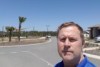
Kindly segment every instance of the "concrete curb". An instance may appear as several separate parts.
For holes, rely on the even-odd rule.
[[[92,58],[100,60],[100,56],[87,53],[84,52],[83,54],[91,58]],[[92,50],[99,49],[100,47],[91,47],[89,48],[84,48],[83,51],[90,50]]]
[[[82,53],[88,57],[93,58],[99,60],[100,60],[100,56],[87,53]]]
[[[98,48],[100,47],[90,47],[88,48],[84,48],[83,51],[90,50],[100,49]]]

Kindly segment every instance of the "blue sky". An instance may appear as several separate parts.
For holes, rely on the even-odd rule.
[[[2,27],[9,26],[13,26],[17,28],[18,28],[18,22],[19,24],[18,18],[19,16],[23,16],[27,18],[25,22],[25,23],[22,24],[22,28],[25,28],[25,30],[33,30],[33,28],[36,30],[41,31],[45,31],[47,30],[47,26],[50,31],[56,31],[57,28],[61,23],[69,21],[73,21],[77,23],[82,26],[85,31],[88,28],[86,27],[92,26],[96,24],[99,24],[100,22],[100,0],[0,0],[0,30],[2,30]]]

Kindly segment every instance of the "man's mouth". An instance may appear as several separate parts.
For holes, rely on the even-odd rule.
[[[61,52],[66,53],[72,53],[73,51],[64,50]]]
[[[65,55],[70,55],[74,52],[72,51],[64,50],[61,52]]]

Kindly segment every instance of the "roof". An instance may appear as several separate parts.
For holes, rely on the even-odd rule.
[[[91,28],[95,27],[100,28],[100,24],[98,24],[88,27]]]

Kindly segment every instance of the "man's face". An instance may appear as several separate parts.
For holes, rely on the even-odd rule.
[[[82,47],[83,49],[82,40],[80,36],[80,32],[77,27],[73,26],[70,26],[62,28],[59,32],[57,41],[58,47],[58,51],[60,55],[63,59],[63,60],[67,61],[71,61],[75,60],[75,59],[80,57],[82,53]]]

